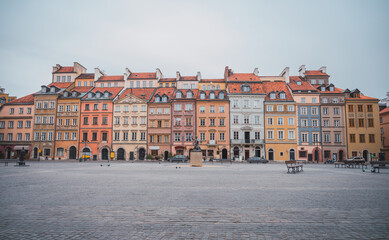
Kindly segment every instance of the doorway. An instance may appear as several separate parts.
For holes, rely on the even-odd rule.
[[[295,160],[295,150],[294,149],[290,149],[289,154],[289,160]]]
[[[130,153],[130,157],[129,160],[134,160],[134,152],[131,151]]]
[[[164,153],[164,160],[167,160],[168,158],[169,153],[170,152],[166,151]]]
[[[246,132],[244,133],[245,137],[245,143],[250,143],[250,132]]]
[[[33,158],[36,159],[38,158],[38,149],[39,148],[35,147],[33,153]]]
[[[227,149],[224,148],[222,151],[222,159],[227,159],[228,155],[227,157]]]
[[[365,150],[363,152],[363,157],[365,161],[368,161],[368,152],[369,151]]]
[[[343,157],[343,150],[340,150],[339,153],[339,161],[343,161],[344,160]]]
[[[312,162],[312,154],[308,154],[308,162]]]
[[[108,160],[108,149],[107,148],[103,148],[101,152],[102,158],[102,160]]]
[[[234,157],[235,158],[239,158],[239,150],[240,152],[239,147],[234,147],[233,151]]]
[[[69,150],[69,159],[76,159],[77,155],[76,157],[77,154],[77,150],[76,147],[72,146],[71,146]]]
[[[6,159],[11,159],[11,148],[7,148],[6,151]]]
[[[268,152],[268,160],[274,160],[274,150],[273,149],[269,149]]]
[[[144,160],[145,158],[145,149],[144,148],[140,148],[139,151],[139,160]]]
[[[316,148],[314,152],[315,161],[318,162],[319,160],[319,150]]]
[[[250,150],[245,150],[245,160],[247,161],[249,157],[250,153]]]
[[[261,151],[259,147],[256,147],[255,150],[255,157],[260,157],[261,155]]]
[[[125,150],[123,148],[119,148],[117,151],[117,160],[125,160]]]

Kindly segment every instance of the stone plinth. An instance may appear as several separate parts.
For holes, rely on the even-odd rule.
[[[202,153],[201,151],[197,152],[196,151],[192,151],[190,154],[190,166],[193,167],[202,167],[203,163],[202,160]]]

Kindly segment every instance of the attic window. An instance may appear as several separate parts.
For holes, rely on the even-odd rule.
[[[182,98],[182,93],[181,92],[177,92],[176,97],[178,98]]]
[[[334,91],[334,87],[332,85],[329,89],[330,91]]]
[[[72,91],[72,95],[74,98],[77,94],[77,92],[75,90],[73,93]]]
[[[285,93],[283,92],[282,91],[279,95],[280,99],[285,99],[286,97]]]
[[[220,99],[224,99],[224,93],[222,92],[220,92],[218,98]]]
[[[200,95],[200,99],[205,99],[205,93],[203,91]]]
[[[135,76],[136,77],[138,77],[137,73]]]
[[[92,93],[88,93],[88,98],[92,98]]]
[[[99,92],[97,92],[96,95],[97,98],[100,98],[101,97],[101,93]]]
[[[162,97],[162,102],[167,102],[167,97],[165,96]]]
[[[187,94],[186,98],[192,98],[193,96],[192,92],[188,91],[190,92],[187,92]]]
[[[44,86],[41,87],[41,92],[44,93],[46,92],[47,88]]]
[[[109,93],[107,92],[105,92],[104,95],[105,98],[108,98],[109,97]]]
[[[270,99],[276,99],[276,94],[274,93],[270,93]]]
[[[68,92],[64,92],[64,97],[68,97],[69,93]]]
[[[158,95],[156,96],[155,97],[155,102],[160,102],[160,96]]]
[[[297,81],[296,83],[297,85],[301,85],[301,81]]]
[[[321,88],[321,91],[325,91],[325,87],[323,85]]]
[[[242,87],[242,91],[245,92],[250,92],[250,86],[246,85]]]
[[[52,93],[55,93],[55,87],[53,85],[50,89],[51,94]]]
[[[213,92],[211,92],[209,97],[211,98],[209,99],[215,99],[215,93]]]

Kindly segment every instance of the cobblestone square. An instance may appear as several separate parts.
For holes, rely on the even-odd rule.
[[[189,164],[112,162],[109,168],[106,163],[94,162],[79,163],[73,162],[45,161],[41,162],[29,162],[30,167],[0,166],[0,239],[387,239],[389,232],[389,186],[389,171],[383,169],[380,175],[358,169],[335,168],[331,165],[305,164],[303,172],[296,174],[287,174],[285,164],[209,164],[202,168],[190,168]]]

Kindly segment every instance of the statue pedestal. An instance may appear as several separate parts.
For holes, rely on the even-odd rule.
[[[202,156],[202,152],[200,151],[196,152],[198,151],[192,151],[190,154],[190,167],[202,167],[203,165]]]

